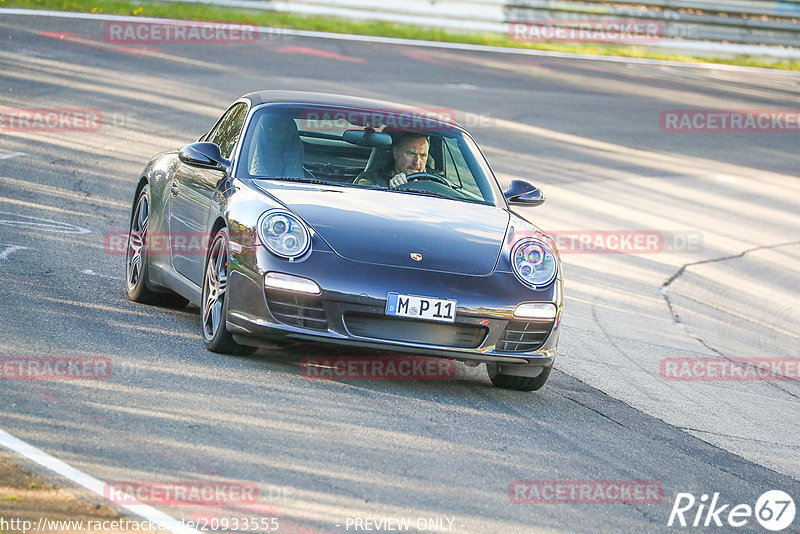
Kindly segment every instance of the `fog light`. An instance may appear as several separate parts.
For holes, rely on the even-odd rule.
[[[312,280],[287,274],[274,272],[270,272],[265,275],[264,284],[266,288],[270,288],[316,295],[321,293],[320,287]]]
[[[553,320],[556,316],[556,306],[551,303],[524,303],[517,306],[512,315],[517,318],[528,319],[548,319]]]

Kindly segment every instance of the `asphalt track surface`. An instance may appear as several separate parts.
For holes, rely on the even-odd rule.
[[[677,134],[662,131],[659,118],[663,110],[689,108],[738,109],[798,108],[799,75],[753,70],[518,56],[280,35],[246,44],[112,45],[103,41],[103,21],[13,16],[0,12],[0,106],[7,108],[89,108],[102,111],[103,125],[97,132],[0,131],[0,356],[107,356],[114,369],[109,380],[68,382],[0,381],[0,428],[103,481],[244,481],[258,484],[259,503],[238,508],[159,506],[175,518],[246,515],[279,518],[282,532],[347,532],[348,518],[449,518],[454,532],[664,532],[677,493],[720,493],[720,503],[753,505],[762,493],[776,488],[800,498],[800,460],[797,381],[675,382],[659,375],[660,361],[678,357],[799,357],[800,219],[800,156],[797,133]],[[302,358],[351,352],[304,344],[241,358],[207,353],[200,340],[198,308],[176,311],[130,303],[123,288],[124,258],[104,250],[105,234],[126,231],[135,180],[150,155],[196,140],[240,94],[264,88],[311,90],[381,98],[434,108],[453,109],[475,136],[502,182],[521,176],[542,186],[549,198],[543,206],[518,210],[548,231],[659,231],[669,236],[670,249],[654,254],[563,254],[566,304],[556,369],[545,388],[531,395],[492,388],[483,368],[459,367],[450,381],[321,381],[301,377]],[[509,499],[509,486],[517,480],[643,480],[661,483],[665,497],[657,504],[515,504]],[[743,528],[687,527],[687,531],[766,532],[752,517]],[[701,237],[686,248],[675,237]],[[784,532],[799,532],[799,518]]]

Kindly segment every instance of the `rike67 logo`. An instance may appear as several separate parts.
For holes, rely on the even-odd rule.
[[[789,494],[779,490],[771,490],[762,494],[757,500],[754,507],[744,503],[736,505],[724,504],[720,501],[720,493],[716,492],[710,497],[705,493],[698,499],[690,493],[677,493],[675,501],[667,525],[671,527],[731,527],[738,528],[746,526],[753,517],[764,529],[775,532],[781,531],[789,527],[793,523],[796,512],[795,503]]]

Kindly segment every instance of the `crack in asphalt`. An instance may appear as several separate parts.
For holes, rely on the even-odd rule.
[[[581,401],[560,391],[553,391],[558,395],[602,417],[607,420],[620,426],[628,430],[634,430],[621,421],[617,420],[602,412],[588,404]],[[588,387],[592,387],[581,380],[574,377],[571,377]],[[640,411],[626,403],[623,403],[632,409]]]
[[[791,242],[772,245],[766,245],[745,250],[740,253],[723,257],[687,263],[683,265],[668,279],[661,285],[661,293],[665,301],[672,316],[674,323],[682,327],[687,334],[696,340],[709,350],[732,363],[736,363],[736,360],[706,342],[701,338],[695,334],[681,321],[680,317],[675,310],[671,299],[668,292],[668,287],[684,273],[688,267],[704,264],[714,263],[741,258],[751,253],[763,250],[767,250],[790,246],[795,246],[800,245],[800,241]],[[794,398],[800,400],[800,396],[782,387],[778,383],[767,381],[767,385],[785,393]]]
[[[791,242],[773,245],[767,245],[748,249],[738,254],[694,262],[687,263],[681,266],[679,270],[668,279],[662,286],[663,289],[667,288],[671,283],[685,272],[686,268],[696,265],[719,262],[740,258],[750,253],[758,251],[784,247],[787,246],[800,245],[800,241],[794,241],[796,242]]]

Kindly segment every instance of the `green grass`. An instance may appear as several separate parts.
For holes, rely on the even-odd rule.
[[[605,55],[670,60],[698,63],[705,62],[800,71],[800,61],[773,60],[741,56],[732,58],[700,57],[662,53],[641,46],[580,43],[581,44],[526,43],[515,41],[501,34],[482,34],[452,33],[444,30],[380,21],[357,22],[341,18],[316,16],[305,16],[271,11],[251,10],[183,2],[162,3],[145,1],[115,0],[0,0],[0,7],[56,10],[84,12],[234,23],[318,31],[461,43],[599,55]]]

